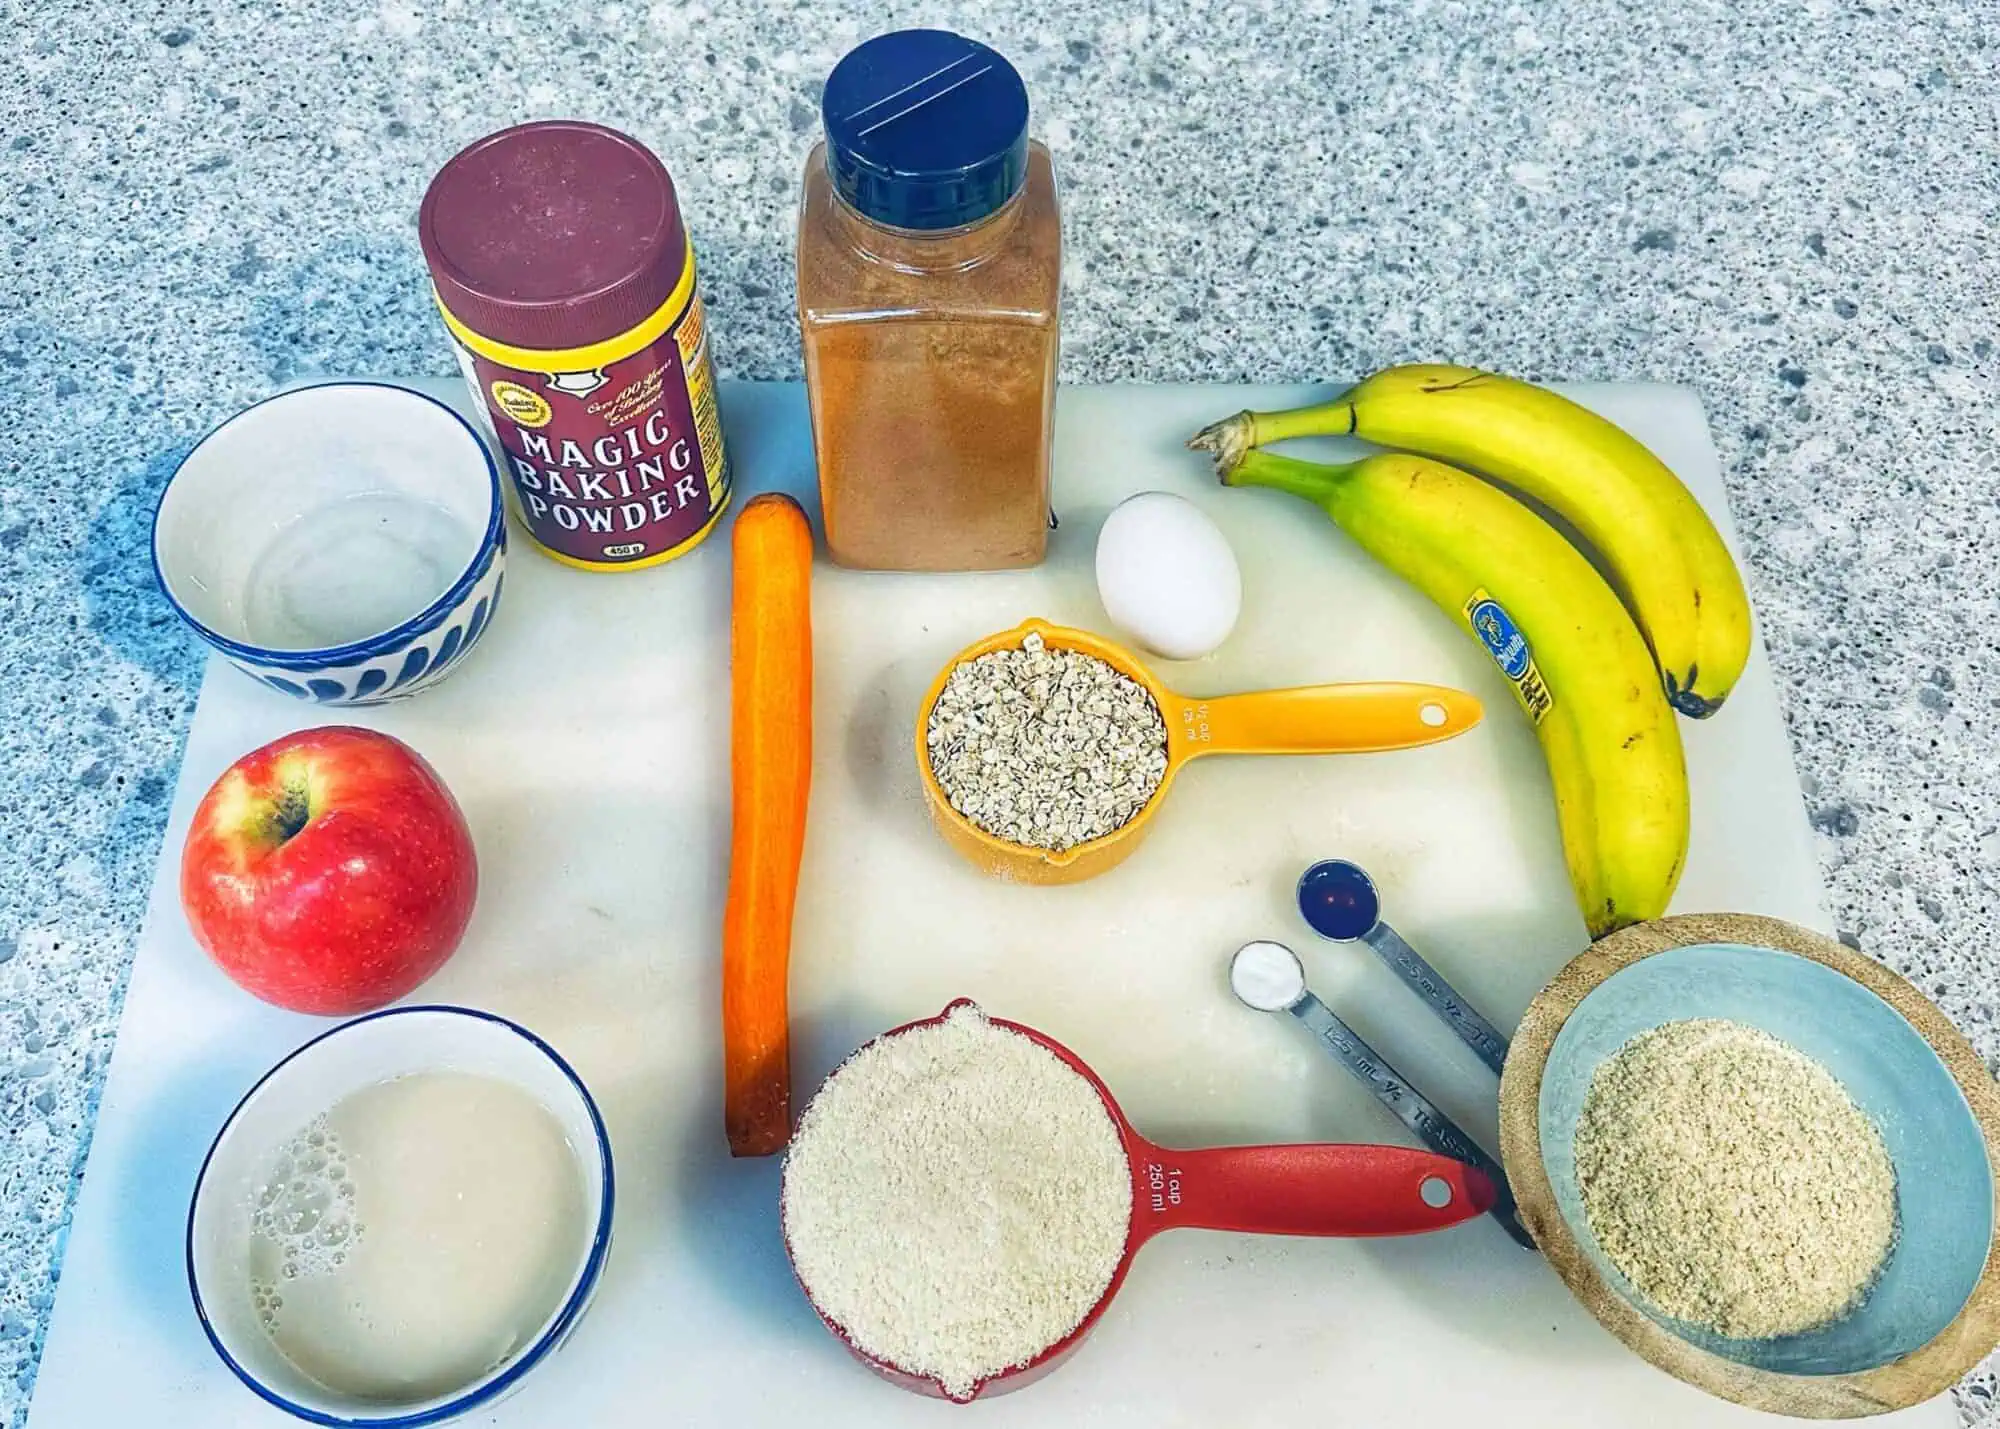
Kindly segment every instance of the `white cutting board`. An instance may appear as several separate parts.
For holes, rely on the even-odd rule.
[[[1390,975],[1356,949],[1314,943],[1289,902],[1297,872],[1314,857],[1346,855],[1374,872],[1391,921],[1503,1028],[1586,939],[1564,879],[1548,785],[1532,734],[1486,655],[1304,504],[1276,493],[1221,491],[1178,442],[1197,425],[1245,406],[1293,405],[1309,388],[1065,388],[1059,405],[1056,484],[1062,526],[1040,571],[984,576],[881,577],[820,569],[815,592],[815,781],[791,976],[798,1096],[865,1038],[966,994],[1067,1042],[1103,1075],[1143,1134],[1166,1143],[1405,1139],[1404,1131],[1288,1020],[1245,1011],[1227,993],[1225,958],[1248,938],[1277,937],[1300,947],[1318,992],[1491,1148],[1494,1080]],[[728,539],[722,532],[691,557],[652,572],[612,578],[563,570],[517,541],[503,606],[483,646],[438,690],[356,719],[405,737],[437,765],[467,809],[482,862],[481,901],[464,947],[418,998],[476,1004],[525,1022],[571,1059],[603,1105],[620,1178],[615,1249],[593,1309],[567,1347],[481,1423],[567,1426],[948,1424],[1214,1425],[1219,1423],[1721,1425],[1754,1419],[1648,1368],[1594,1324],[1542,1263],[1484,1220],[1429,1237],[1348,1243],[1179,1231],[1149,1245],[1088,1347],[1044,1383],[965,1411],[912,1397],[859,1369],[818,1325],[789,1277],[776,1228],[777,1161],[732,1163],[720,1135],[717,950],[726,855]],[[1001,885],[964,867],[929,830],[911,760],[913,711],[935,669],[966,642],[1032,615],[1103,628],[1089,569],[1094,532],[1111,503],[1148,487],[1181,491],[1215,515],[1244,566],[1244,619],[1221,655],[1160,673],[1193,693],[1344,679],[1430,679],[1475,690],[1488,705],[1483,726],[1436,749],[1367,757],[1210,760],[1187,772],[1137,855],[1101,880],[1060,890]],[[187,935],[175,895],[178,849],[197,798],[234,757],[316,715],[212,660],[204,682],[76,1214],[30,1422],[32,1429],[200,1429],[290,1423],[238,1385],[211,1355],[189,1307],[180,1253],[186,1197],[211,1134],[260,1071],[325,1024],[257,1005],[213,971]],[[1762,912],[1826,929],[1811,844],[1768,668],[1760,649],[1728,707],[1708,724],[1685,723],[1696,830],[1677,909]],[[1699,401],[1678,388],[1622,384],[1569,389],[1654,447],[1729,529],[1722,487]],[[741,488],[810,491],[814,475],[800,388],[735,384],[722,402]],[[1943,1397],[1897,1421],[1945,1427],[1956,1419]],[[455,381],[424,386],[462,403]]]

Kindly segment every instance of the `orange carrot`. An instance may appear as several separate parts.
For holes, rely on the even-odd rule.
[[[763,494],[748,502],[734,524],[732,625],[732,834],[729,880],[723,928],[722,1003],[725,1062],[725,1126],[732,1154],[766,1156],[784,1148],[791,1128],[787,1007],[789,946],[804,835],[811,767],[811,675],[810,580],[813,546],[807,518],[797,503],[782,494]]]

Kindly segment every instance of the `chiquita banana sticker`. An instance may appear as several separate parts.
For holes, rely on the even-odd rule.
[[[1539,725],[1553,707],[1553,696],[1534,659],[1530,643],[1503,606],[1482,587],[1475,589],[1462,608],[1472,631],[1513,686],[1521,706],[1535,724]]]

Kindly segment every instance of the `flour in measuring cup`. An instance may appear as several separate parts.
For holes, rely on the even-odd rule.
[[[785,1234],[799,1277],[817,1307],[866,1353],[909,1373],[934,1378],[958,1396],[993,1374],[1025,1364],[1070,1334],[1105,1294],[1121,1259],[1132,1212],[1131,1178],[1120,1133],[1093,1084],[1035,1040],[990,1022],[978,1009],[964,1005],[941,1020],[879,1039],[857,1052],[828,1079],[807,1109],[787,1153],[782,1208]]]

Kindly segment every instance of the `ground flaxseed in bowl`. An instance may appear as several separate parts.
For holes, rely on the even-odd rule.
[[[926,747],[932,773],[953,809],[984,832],[1016,845],[1060,852],[1114,832],[1137,817],[1158,790],[1167,771],[1167,727],[1158,706],[1144,687],[1100,658],[1075,650],[1048,648],[1039,634],[1030,633],[1019,649],[995,650],[954,666],[933,707],[926,726]]]
[[[809,1104],[787,1151],[781,1207],[785,1238],[798,1278],[819,1312],[873,1359],[937,1381],[954,1397],[968,1396],[980,1381],[1028,1362],[1075,1330],[1109,1288],[1122,1256],[1131,1216],[1131,1179],[1120,1132],[1093,1084],[1036,1040],[990,1021],[970,1004],[866,1045],[832,1074]]]
[[[1593,1073],[1574,1138],[1578,1186],[1593,1237],[1616,1268],[1662,1313],[1730,1338],[1759,1339],[1813,1330],[1845,1315],[1864,1298],[1893,1247],[1897,1231],[1896,1181],[1880,1131],[1825,1067],[1763,1030],[1723,1019],[1703,1018],[1666,1023],[1631,1039]]]

